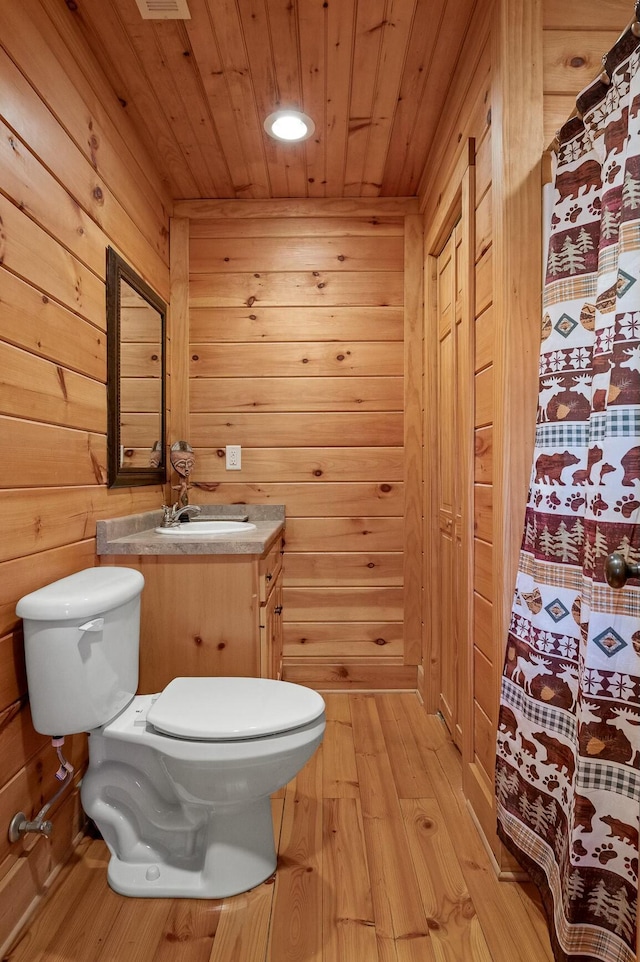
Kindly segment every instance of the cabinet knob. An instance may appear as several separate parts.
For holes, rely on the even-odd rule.
[[[277,616],[281,614],[283,610],[283,605],[279,605],[274,607],[274,612]]]

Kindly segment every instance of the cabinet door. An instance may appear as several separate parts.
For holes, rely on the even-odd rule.
[[[265,677],[280,679],[282,675],[282,579],[280,575],[268,596],[267,602],[260,610],[261,675]]]
[[[264,605],[280,574],[282,565],[283,543],[282,539],[277,539],[266,555],[260,559],[259,566],[259,596],[260,604]]]
[[[139,693],[159,692],[174,678],[180,676],[250,676],[258,674],[260,666],[256,632],[257,611],[256,588],[256,562],[248,556],[157,555],[136,557],[128,556],[127,563],[139,567],[145,578],[141,615]]]

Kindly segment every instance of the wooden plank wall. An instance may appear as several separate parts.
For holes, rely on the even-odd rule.
[[[561,3],[556,0],[544,0],[543,7],[544,137],[544,147],[548,146],[553,140],[559,128],[575,109],[575,96],[598,75],[602,67],[601,59],[629,23],[633,15],[633,3],[628,0],[567,0]]]
[[[68,27],[63,38],[37,0],[27,0],[19,5],[0,5],[0,438],[3,456],[0,466],[0,792],[0,946],[4,943],[68,853],[80,820],[77,792],[62,801],[53,813],[54,833],[50,840],[29,836],[23,843],[9,844],[6,830],[11,816],[20,810],[32,818],[56,789],[54,774],[58,764],[47,737],[37,734],[30,723],[21,630],[15,615],[15,602],[25,593],[95,563],[95,520],[160,505],[161,488],[106,490],[106,395],[105,278],[107,245],[113,244],[161,295],[168,298],[168,201],[107,83]],[[81,773],[86,757],[86,738],[75,735],[67,741],[68,755]]]
[[[284,573],[284,678],[324,688],[415,688],[419,647],[413,663],[403,637],[405,469],[404,432],[405,212],[418,209],[415,201],[366,201],[282,203],[176,204],[177,216],[190,216],[189,287],[190,313],[190,413],[188,438],[198,456],[194,477],[202,489],[192,501],[285,503],[287,516]],[[242,444],[242,470],[234,473],[225,470],[224,446]],[[420,258],[413,257],[416,282],[420,284]],[[413,311],[420,305],[411,292]],[[421,249],[421,234],[413,243]]]

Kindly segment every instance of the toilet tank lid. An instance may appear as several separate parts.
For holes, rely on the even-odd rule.
[[[21,598],[16,607],[16,612],[19,617],[37,621],[68,620],[89,617],[108,611],[131,600],[141,593],[144,583],[144,576],[135,569],[118,566],[104,566],[85,569],[47,585]]]

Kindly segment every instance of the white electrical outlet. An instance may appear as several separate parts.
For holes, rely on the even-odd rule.
[[[241,470],[241,445],[226,445],[226,470]]]

